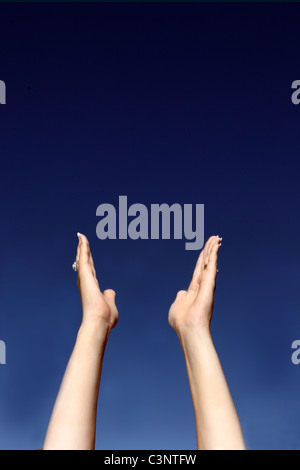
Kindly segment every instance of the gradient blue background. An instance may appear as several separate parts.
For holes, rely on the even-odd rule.
[[[0,4],[0,78],[7,84],[7,105],[0,107],[1,208],[0,337],[7,345],[7,365],[0,367],[0,449],[34,449],[42,445],[54,401],[80,324],[81,308],[72,266],[77,244],[76,231],[88,235],[102,288],[115,288],[121,317],[111,336],[106,353],[101,387],[97,440],[98,449],[188,449],[196,447],[194,417],[183,356],[178,339],[167,323],[168,309],[178,290],[188,286],[198,253],[184,250],[184,241],[102,241],[96,238],[96,207],[105,201],[117,205],[119,195],[127,195],[130,203],[205,203],[205,239],[214,233],[223,236],[212,334],[239,414],[249,448],[300,449],[300,368],[291,363],[291,343],[299,337],[299,236],[300,108],[291,103],[291,83],[299,78],[300,4],[27,4]]]

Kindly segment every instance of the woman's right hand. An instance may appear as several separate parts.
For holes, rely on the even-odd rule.
[[[176,298],[169,311],[169,323],[175,330],[179,334],[184,331],[194,327],[206,330],[209,330],[211,320],[213,311],[214,295],[216,285],[217,267],[217,262],[218,252],[221,245],[222,238],[215,236],[211,236],[207,242],[198,259],[190,285],[187,291],[183,290],[179,291]]]

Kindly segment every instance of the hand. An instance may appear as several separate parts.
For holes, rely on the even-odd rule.
[[[190,285],[187,291],[179,291],[176,298],[169,311],[169,322],[171,326],[178,334],[191,327],[198,327],[210,330],[209,329],[213,311],[214,295],[216,285],[217,267],[217,260],[218,252],[222,239],[216,236],[212,236],[207,242],[198,259]]]
[[[108,327],[109,331],[117,324],[118,318],[118,311],[115,302],[115,292],[110,289],[106,290],[102,293],[97,279],[92,256],[87,238],[83,234],[78,234],[79,240],[77,251],[76,260],[78,264],[78,277],[77,284],[80,294],[83,313],[83,323],[90,322],[104,323]]]

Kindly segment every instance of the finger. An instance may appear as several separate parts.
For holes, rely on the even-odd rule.
[[[89,243],[87,237],[82,234],[79,234],[80,242],[79,246],[80,250],[80,255],[78,263],[79,267],[82,266],[86,265],[90,265],[90,252]]]
[[[201,278],[201,274],[202,270],[206,269],[209,257],[210,248],[213,243],[218,237],[213,236],[209,238],[209,239],[206,243],[204,248],[200,254],[194,271],[192,280],[189,287],[189,290],[193,290],[197,292],[198,292],[200,285]]]
[[[78,243],[76,257],[75,261],[78,263],[80,256],[80,246],[81,244],[80,233],[77,233],[78,239]]]
[[[210,253],[207,265],[205,269],[202,274],[203,274],[201,284],[203,281],[203,286],[206,286],[211,292],[211,288],[214,291],[216,287],[217,267],[218,253],[221,243],[217,238],[212,245],[210,249]],[[200,294],[201,290],[199,290],[195,301],[198,306],[203,301]]]
[[[219,251],[221,244],[221,240],[223,239],[216,239],[211,247],[210,252],[209,258],[208,260],[207,271],[213,275],[214,276],[218,275],[217,274],[217,270],[218,252]]]
[[[210,248],[213,242],[216,237],[213,236],[209,238],[209,239],[206,243],[204,248],[200,254],[194,271],[192,280],[188,290],[191,290],[198,291],[200,286],[201,277],[201,273],[203,269],[206,269],[209,256],[209,254]]]
[[[203,259],[203,251],[202,251],[199,256],[194,270],[192,280],[189,286],[188,291],[193,290],[197,292],[199,290],[201,275]]]
[[[217,236],[211,236],[207,242],[205,247],[204,262],[203,269],[206,270],[208,266],[209,259],[211,250],[214,245],[219,239],[219,237]]]

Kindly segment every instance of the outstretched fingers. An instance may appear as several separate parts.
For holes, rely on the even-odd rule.
[[[79,243],[77,251],[77,255],[76,259],[78,267],[78,271],[79,275],[83,270],[87,270],[92,273],[93,276],[96,280],[96,272],[95,270],[93,261],[88,240],[86,236],[82,234],[78,233]]]
[[[208,266],[209,259],[211,251],[212,248],[214,244],[220,238],[217,236],[211,236],[207,242],[205,246],[204,253],[204,257],[203,270],[206,270]]]
[[[78,233],[79,243],[79,252],[80,256],[79,257],[79,261],[78,261],[80,266],[84,266],[85,265],[90,264],[90,252],[89,243],[87,238],[85,235],[81,234]]]
[[[203,262],[203,257],[204,249],[200,254],[197,261],[194,271],[191,283],[190,284],[188,290],[198,292],[200,285],[201,278],[201,274]]]
[[[203,262],[203,270],[201,274],[201,286],[199,290],[195,299],[195,304],[199,306],[203,306],[204,299],[206,299],[205,302],[212,303],[213,306],[213,297],[216,286],[217,266],[218,256],[218,252],[221,245],[221,237],[211,237],[207,246],[204,254],[205,264]]]
[[[193,291],[198,292],[199,290],[203,272],[210,268],[211,268],[214,259],[216,247],[219,245],[222,239],[217,236],[211,236],[208,240],[198,258],[191,282],[189,287],[189,291]]]
[[[222,238],[218,237],[213,237],[212,243],[210,244],[209,253],[207,259],[207,267],[206,267],[208,274],[209,272],[212,276],[216,277],[218,270],[217,271],[218,252],[220,247],[222,243]]]
[[[78,243],[76,257],[75,261],[77,266],[78,266],[80,255],[80,246],[81,244],[80,235],[81,234],[77,233],[78,239]]]

